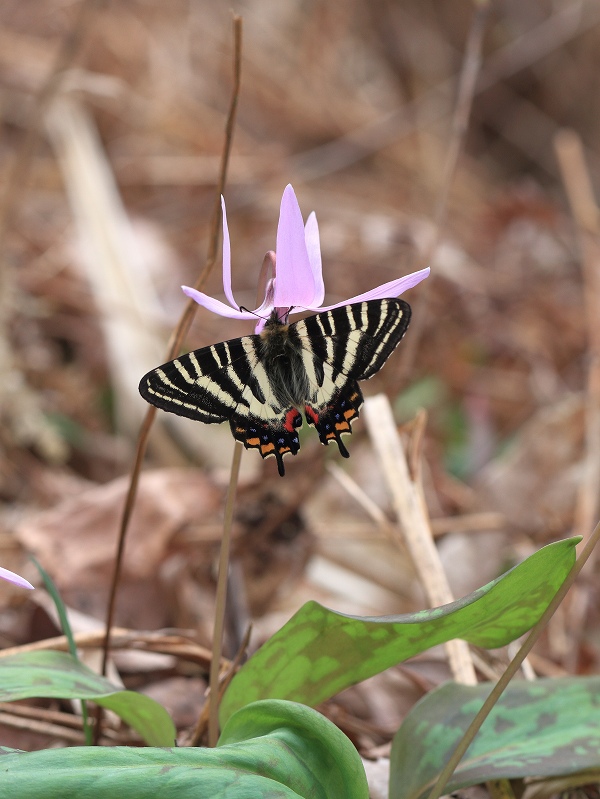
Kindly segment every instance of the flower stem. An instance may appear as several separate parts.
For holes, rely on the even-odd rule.
[[[231,538],[231,533],[240,466],[243,449],[241,443],[236,440],[233,456],[230,479],[225,506],[223,528],[223,534],[219,559],[216,595],[212,658],[211,663],[209,682],[210,687],[209,700],[209,728],[208,732],[209,746],[214,747],[217,743],[219,732],[218,714],[219,698],[219,679],[225,617],[227,587]]]
[[[106,613],[105,634],[103,646],[102,675],[106,675],[107,670],[111,636],[116,606],[116,596],[119,583],[127,534],[136,499],[141,470],[150,434],[157,410],[155,406],[150,406],[146,413],[138,436],[134,463],[131,471],[128,489],[119,525],[118,541],[110,587],[108,604]],[[242,19],[235,15],[233,19],[234,39],[234,84],[226,126],[224,146],[215,198],[215,209],[210,227],[211,233],[209,250],[204,267],[195,285],[198,290],[204,284],[215,262],[220,232],[220,198],[224,191],[231,149],[241,78]],[[185,308],[172,334],[165,360],[170,360],[177,355],[193,320],[197,306],[191,300],[186,303]],[[98,705],[96,734],[98,740],[101,732],[101,709]]]

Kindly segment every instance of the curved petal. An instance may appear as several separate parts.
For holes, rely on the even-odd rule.
[[[288,307],[297,306],[306,307],[315,304],[315,282],[306,246],[304,226],[300,209],[293,189],[289,183],[284,190],[281,203],[276,245],[277,265],[275,285],[275,305],[279,307]]]
[[[238,307],[233,308],[220,301],[209,296],[190,287],[182,286],[183,292],[190,298],[208,310],[221,316],[234,319],[251,320],[255,319],[256,315],[248,311],[241,311]]]
[[[260,306],[254,310],[254,314],[258,315],[267,319],[274,309],[274,279],[270,278],[267,282],[264,299]]]
[[[349,304],[376,299],[391,298],[396,297],[405,291],[413,287],[429,276],[430,272],[430,268],[428,267],[400,278],[381,285],[369,291],[332,305],[320,307],[315,306],[311,307],[305,307],[306,310],[321,311],[326,311]]]
[[[305,239],[306,247],[311,268],[313,273],[314,287],[314,294],[313,305],[320,305],[323,301],[325,293],[324,284],[322,273],[322,264],[319,231],[316,214],[312,211],[307,220],[305,227]]]
[[[4,568],[0,567],[0,578],[1,578],[21,587],[30,589],[34,589],[34,586],[25,579],[15,573]]]
[[[231,258],[230,239],[228,230],[225,201],[222,195],[221,197],[223,236],[223,285],[225,295],[233,308],[239,308],[233,296],[231,286]]]

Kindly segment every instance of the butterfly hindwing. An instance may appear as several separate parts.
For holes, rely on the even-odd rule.
[[[263,458],[274,456],[277,462],[279,474],[283,476],[285,472],[283,462],[283,456],[290,453],[295,455],[300,447],[299,439],[296,429],[302,425],[302,417],[296,408],[290,407],[281,417],[270,418],[263,416],[235,414],[230,421],[230,425],[234,438],[244,444],[247,449],[252,448],[257,448]]]
[[[289,453],[296,455],[300,446],[297,429],[302,423],[302,418],[298,410],[288,403],[283,403],[275,396],[269,375],[260,357],[261,337],[257,335],[240,339],[252,365],[250,381],[242,390],[240,400],[229,419],[233,436],[247,448],[257,448],[263,458],[274,456],[277,461],[279,474],[284,475],[283,456]]]
[[[378,371],[402,338],[410,318],[410,308],[403,300],[386,299],[357,303],[321,313],[290,325],[281,325],[274,316],[267,324],[262,334],[241,337],[190,352],[153,370],[142,378],[139,389],[144,399],[163,410],[208,423],[229,422],[233,436],[247,448],[257,448],[263,458],[275,456],[279,473],[284,474],[283,457],[289,453],[296,454],[300,447],[297,430],[303,421],[298,409],[303,410],[308,423],[315,426],[323,445],[336,440],[342,456],[349,457],[340,437],[351,432],[351,422],[358,416],[363,397],[357,381],[369,378]]]
[[[359,416],[359,410],[363,403],[363,396],[357,382],[349,379],[326,400],[320,404],[316,403],[306,403],[305,408],[305,416],[309,425],[314,425],[319,434],[320,442],[326,445],[333,441],[337,443],[340,453],[344,457],[350,457],[348,452],[342,441],[341,436],[351,434],[352,430],[351,425],[352,421]]]

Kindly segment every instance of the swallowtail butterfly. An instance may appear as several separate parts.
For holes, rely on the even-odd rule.
[[[233,436],[247,448],[257,448],[263,457],[276,457],[279,474],[284,475],[283,457],[289,453],[296,454],[300,446],[297,430],[302,424],[301,410],[309,425],[314,425],[323,445],[335,440],[343,457],[350,457],[340,437],[351,432],[351,423],[358,415],[364,399],[357,381],[370,378],[380,369],[403,337],[410,319],[410,306],[400,299],[382,299],[357,303],[329,310],[290,324],[281,323],[274,311],[261,333],[219,343],[190,352],[151,371],[142,378],[138,389],[145,400],[161,409],[207,423],[229,422]]]

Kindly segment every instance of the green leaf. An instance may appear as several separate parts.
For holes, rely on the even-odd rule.
[[[491,712],[444,791],[448,793],[462,787],[500,778],[544,777],[571,774],[600,766],[600,726],[598,722],[598,706],[600,702],[600,677],[585,678],[569,677],[557,679],[542,679],[532,682],[519,681],[511,683]],[[391,753],[390,799],[416,799],[427,794],[475,715],[491,691],[490,682],[468,687],[449,683],[427,695],[411,710],[394,739]]]
[[[31,558],[34,564],[40,573],[49,594],[54,602],[60,622],[62,632],[67,638],[70,653],[75,659],[79,661],[77,650],[72,630],[69,621],[66,607],[55,584],[50,576],[33,556]],[[93,741],[93,732],[89,721],[86,701],[82,699],[81,704],[83,729],[86,745],[92,745]]]
[[[158,796],[162,799],[312,799],[368,799],[368,787],[360,758],[351,743],[338,728],[314,710],[293,703],[271,700],[246,707],[228,721],[216,749],[96,748],[75,748],[27,753],[6,753],[0,759],[0,796],[10,795],[11,799],[141,799]]]
[[[572,538],[546,546],[506,574],[462,599],[439,608],[399,616],[373,617],[354,617],[330,610],[313,601],[306,603],[240,670],[225,693],[220,712],[222,722],[226,721],[232,713],[250,702],[267,698],[283,698],[314,706],[353,684],[368,678],[431,647],[455,638],[462,638],[478,646],[495,648],[507,644],[531,628],[537,621],[564,580],[575,560],[575,545],[581,538]]]
[[[69,654],[55,651],[40,651],[26,653],[0,658],[0,701],[12,701],[29,698],[40,697],[70,699],[88,699],[112,710],[141,735],[148,744],[155,746],[170,746],[175,742],[176,731],[170,716],[162,706],[147,696],[123,690],[96,674]]]

